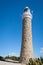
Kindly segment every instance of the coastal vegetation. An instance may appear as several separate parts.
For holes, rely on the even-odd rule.
[[[38,58],[34,59],[35,60],[30,59],[27,65],[43,65],[43,57]],[[4,57],[0,56],[0,60],[2,61],[6,61],[6,59],[9,59],[15,61],[20,61],[20,57],[12,56],[8,56]]]
[[[32,59],[30,60],[29,61],[27,65],[43,65],[43,57],[39,57],[41,58],[37,58],[33,60]]]
[[[0,60],[3,61],[7,60],[6,59],[18,61],[20,60],[20,57],[12,56],[8,56],[4,57],[0,56]]]
[[[16,60],[14,61],[19,61],[20,57],[12,56],[6,56],[5,59]]]

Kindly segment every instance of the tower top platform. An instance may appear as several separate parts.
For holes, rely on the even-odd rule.
[[[24,12],[29,10],[28,6],[27,8],[26,6],[24,9]]]
[[[22,17],[23,19],[27,17],[31,19],[32,19],[32,15],[29,8],[27,7],[25,7],[24,10]]]

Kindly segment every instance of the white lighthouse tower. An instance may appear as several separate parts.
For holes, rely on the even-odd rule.
[[[22,63],[28,63],[28,62],[30,58],[34,58],[33,50],[32,43],[32,28],[31,24],[32,20],[32,13],[31,15],[30,10],[27,6],[24,10],[24,12],[22,16],[23,23],[22,21],[23,25],[22,26],[22,43],[21,48],[20,61]]]

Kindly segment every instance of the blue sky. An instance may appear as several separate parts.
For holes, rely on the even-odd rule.
[[[20,54],[21,45],[22,37],[22,14],[25,7],[28,6],[31,10],[32,13],[33,11],[32,16],[33,14],[32,25],[32,40],[34,52],[34,56],[37,57],[43,56],[43,0],[0,0],[0,55],[3,56],[10,55],[14,55],[19,56]]]

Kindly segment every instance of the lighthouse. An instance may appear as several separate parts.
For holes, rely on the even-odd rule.
[[[25,7],[22,17],[22,42],[21,47],[20,60],[21,63],[28,63],[29,59],[33,58],[32,59],[35,57],[34,56],[33,50],[32,37],[32,15],[29,8],[27,7]]]

